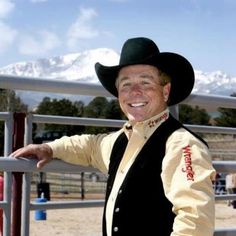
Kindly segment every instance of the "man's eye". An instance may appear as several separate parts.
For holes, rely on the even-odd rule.
[[[150,83],[150,81],[145,81],[147,80],[143,81],[140,83],[143,85],[149,85]]]
[[[130,83],[125,83],[121,84],[121,86],[122,88],[127,87],[128,87],[132,84]]]

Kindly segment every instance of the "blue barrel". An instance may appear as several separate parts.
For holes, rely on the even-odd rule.
[[[47,217],[46,210],[35,210],[35,220],[46,220]],[[46,197],[45,199],[42,193],[41,198],[36,198],[35,201],[36,202],[38,203],[47,202],[47,201]]]

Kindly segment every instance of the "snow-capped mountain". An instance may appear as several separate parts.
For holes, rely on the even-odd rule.
[[[221,72],[222,71],[208,72],[208,73],[197,70],[195,70],[195,77],[196,77],[193,91],[194,93],[213,94],[220,95],[229,96],[234,93],[236,93],[236,77],[231,77],[225,73]]]
[[[12,75],[50,79],[56,79],[63,80],[84,82],[89,83],[99,83],[95,71],[94,66],[97,61],[105,65],[114,65],[118,64],[119,59],[119,55],[114,50],[103,48],[98,49],[90,50],[79,53],[67,54],[67,55],[49,58],[45,58],[39,59],[35,61],[23,62],[14,63],[4,67],[0,68],[0,74]],[[65,94],[62,95],[58,94],[50,94],[41,92],[23,91],[16,91],[17,95],[21,98],[24,103],[28,105],[30,109],[36,107],[42,100],[45,97],[58,98],[56,99],[67,98],[73,100],[82,100],[87,102],[92,98]]]
[[[102,48],[90,50],[79,53],[69,54],[62,56],[39,59],[35,61],[24,62],[20,62],[6,66],[7,67],[0,68],[0,74],[35,77],[60,79],[65,80],[92,83],[99,83],[94,68],[94,63],[99,62],[105,65],[117,65],[119,60],[119,54],[112,49]],[[235,92],[236,92],[236,77],[232,77],[220,71],[212,72],[203,72],[195,69],[195,75],[196,79],[193,91],[194,93],[213,94],[224,95],[228,96]],[[47,96],[59,98],[62,96],[53,94],[35,93],[32,97],[32,92],[27,92],[17,91],[17,93],[25,103],[31,107],[36,105],[41,101],[43,97]],[[66,98],[70,97],[68,94]]]
[[[35,61],[25,62],[20,62],[6,66],[7,67],[0,68],[0,74],[4,74],[22,76],[36,77],[47,78],[52,78],[75,81],[97,83],[98,81],[95,74],[94,65],[98,61],[104,64],[109,65],[113,65],[117,64],[119,59],[119,55],[114,51],[109,49],[103,48],[91,50],[80,53],[69,54],[62,56],[47,58],[39,59]]]

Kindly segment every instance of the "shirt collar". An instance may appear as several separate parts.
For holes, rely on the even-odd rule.
[[[168,108],[164,110],[164,111],[157,115],[150,118],[150,119],[140,122],[138,122],[134,125],[132,125],[132,122],[128,121],[124,124],[124,132],[127,134],[125,135],[129,136],[131,131],[135,129],[136,130],[140,133],[144,135],[144,137],[149,137],[162,123],[168,119],[169,115],[169,110]]]

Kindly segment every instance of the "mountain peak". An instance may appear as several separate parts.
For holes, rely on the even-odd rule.
[[[23,62],[19,62],[0,68],[0,74],[4,74],[22,76],[63,79],[80,81],[93,82],[97,81],[94,68],[94,64],[97,62],[107,65],[114,65],[118,63],[119,57],[118,53],[113,50],[106,48],[101,48],[97,49],[89,50],[79,53],[75,53],[67,54],[63,56],[59,56],[48,58],[41,58],[35,61]]]
[[[101,64],[109,66],[116,65],[119,63],[119,54],[112,49],[104,48],[97,48],[99,49],[86,50],[86,51],[47,58],[42,58],[34,61],[20,62],[0,68],[0,74],[14,75],[18,76],[57,79],[90,83],[99,83],[95,71],[94,66],[96,62],[100,62]],[[222,71],[206,72],[195,70],[195,84],[193,90],[194,93],[211,94],[230,96],[231,94],[236,92],[236,77],[232,77]],[[31,92],[25,92],[17,91],[18,94],[27,105],[29,100],[33,103],[40,102],[45,95],[42,93],[34,96],[35,101],[28,99]],[[53,94],[49,96],[59,98],[59,95]]]

